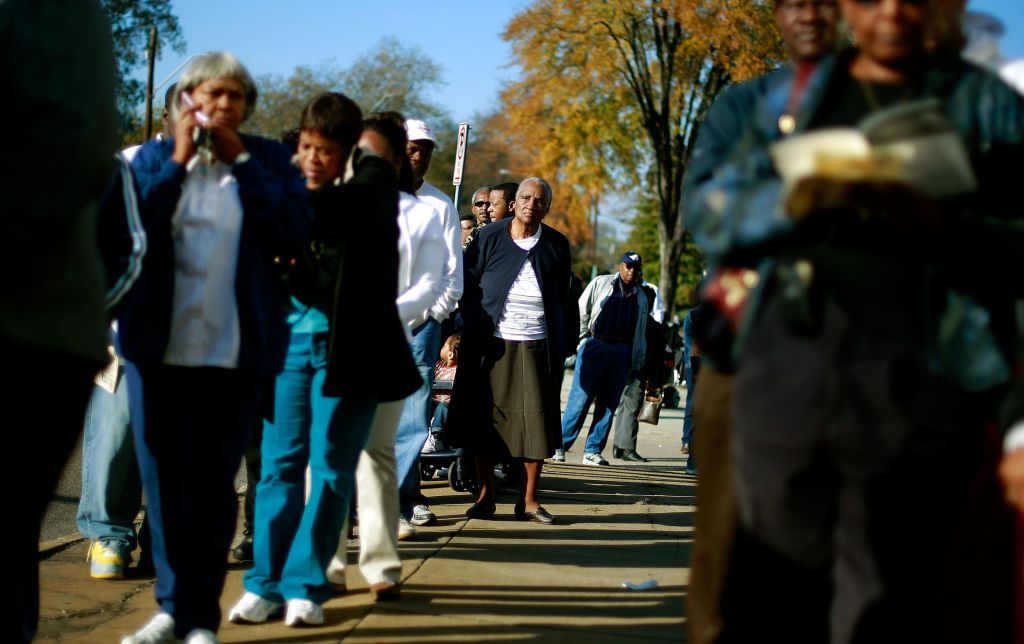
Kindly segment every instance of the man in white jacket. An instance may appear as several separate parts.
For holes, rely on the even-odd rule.
[[[432,269],[441,276],[435,301],[420,323],[415,326],[411,343],[412,352],[424,381],[423,387],[405,400],[396,438],[396,447],[402,520],[419,526],[433,524],[436,520],[419,491],[419,454],[429,434],[430,394],[433,383],[433,367],[440,349],[441,324],[455,309],[463,291],[463,273],[459,223],[454,204],[444,193],[423,179],[429,167],[433,151],[438,148],[436,139],[428,125],[420,120],[411,119],[406,121],[408,140],[407,151],[417,185],[416,196],[436,210],[441,221],[446,251],[444,261]],[[410,538],[415,532],[407,525],[402,525],[402,537]]]
[[[642,264],[640,254],[630,251],[621,256],[617,274],[598,276],[585,289],[579,300],[581,345],[579,349],[573,380],[562,421],[563,449],[557,450],[553,460],[564,461],[566,452],[579,436],[591,403],[596,405],[582,460],[583,465],[609,465],[600,455],[606,445],[614,413],[629,377],[642,368],[646,348],[645,333],[649,307],[648,299],[641,290]]]

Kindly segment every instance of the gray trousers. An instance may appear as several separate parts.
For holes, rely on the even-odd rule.
[[[625,388],[615,413],[615,422],[613,436],[613,446],[618,449],[635,451],[639,429],[639,424],[637,418],[642,403],[643,389],[641,382],[637,379],[630,379]]]

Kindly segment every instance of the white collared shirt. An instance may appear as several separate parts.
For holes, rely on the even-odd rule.
[[[169,342],[164,358],[164,364],[191,367],[205,366],[237,368],[240,344],[240,326],[235,290],[235,283],[243,212],[236,179],[227,165],[216,161],[208,166],[193,159],[187,166],[188,172],[172,222],[175,262],[174,291]]]

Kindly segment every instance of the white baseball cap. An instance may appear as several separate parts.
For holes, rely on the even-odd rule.
[[[433,134],[431,129],[424,121],[415,119],[408,119],[405,124],[409,141],[428,140],[434,143],[435,150],[441,151],[442,147]]]

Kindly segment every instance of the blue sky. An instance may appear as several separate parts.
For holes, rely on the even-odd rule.
[[[418,46],[442,68],[446,85],[433,96],[458,122],[498,107],[498,94],[503,82],[515,77],[516,69],[510,66],[510,47],[500,37],[509,19],[530,2],[526,0],[434,0],[430,2],[403,0],[295,0],[289,3],[276,0],[175,0],[171,3],[180,22],[187,45],[185,57],[168,50],[156,64],[155,82],[163,81],[187,55],[214,50],[230,50],[256,75],[271,73],[286,75],[299,64],[316,65],[333,59],[340,66],[371,50],[382,37],[394,36],[404,43]],[[969,8],[997,15],[1007,27],[1002,49],[1007,56],[1024,58],[1024,0],[969,0]]]
[[[267,73],[287,75],[299,64],[314,65],[333,60],[341,67],[372,49],[384,36],[394,36],[405,44],[415,45],[441,66],[446,85],[431,97],[459,121],[498,106],[498,94],[504,81],[515,77],[516,71],[508,67],[511,48],[500,38],[510,17],[529,2],[437,0],[414,2],[403,0],[369,2],[353,0],[296,0],[288,3],[277,0],[173,0],[172,5],[186,39],[187,53],[183,57],[168,49],[157,62],[155,76],[159,84],[187,55],[214,50],[232,51],[255,76]]]

